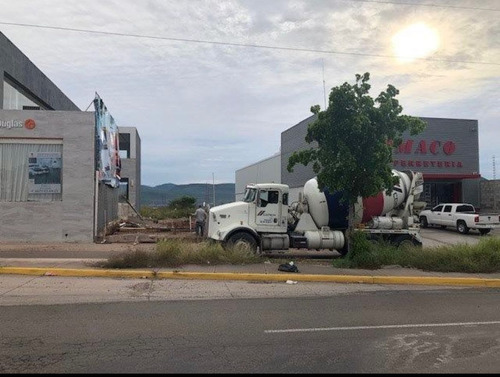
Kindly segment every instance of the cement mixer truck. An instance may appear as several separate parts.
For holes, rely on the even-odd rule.
[[[243,200],[210,208],[207,237],[221,243],[223,247],[244,247],[258,253],[285,251],[291,249],[328,250],[337,250],[342,256],[347,253],[346,231],[348,227],[348,204],[343,201],[341,192],[321,192],[318,187],[317,180],[313,178],[306,182],[297,201],[289,204],[289,186],[283,184],[263,183],[247,185]],[[392,170],[392,174],[400,179],[390,194],[385,190],[372,197],[366,198],[359,198],[354,207],[354,230],[364,232],[372,240],[385,240],[397,246],[404,244],[422,245],[418,217],[414,212],[415,204],[423,190],[423,176],[418,172]]]

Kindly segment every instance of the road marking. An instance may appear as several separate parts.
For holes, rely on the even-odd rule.
[[[500,324],[500,321],[491,321],[487,322],[470,322],[448,323],[413,324],[392,325],[370,326],[363,326],[341,327],[319,328],[290,329],[276,330],[265,330],[264,333],[280,333],[303,332],[332,331],[339,331],[362,330],[385,329],[393,329],[427,327],[467,326],[492,325],[496,325]]]

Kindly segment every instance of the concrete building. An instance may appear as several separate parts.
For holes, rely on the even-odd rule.
[[[118,218],[118,207],[119,189],[111,187],[100,179],[97,167],[102,151],[99,146],[96,130],[96,113],[82,111],[16,47],[0,32],[0,73],[2,80],[0,90],[0,242],[92,242],[102,236],[109,224]],[[131,135],[128,147],[131,159],[125,162],[125,171],[133,178],[134,189],[130,195],[134,201],[139,199],[140,178],[140,140],[136,130],[131,128],[126,131]]]
[[[480,187],[481,185],[481,200],[480,207],[483,212],[489,212],[500,213],[500,180],[496,179],[494,180],[481,180]]]
[[[478,139],[478,120],[459,119],[427,118],[421,117],[427,124],[425,131],[418,135],[410,136],[408,132],[403,135],[403,144],[393,152],[393,167],[398,170],[411,170],[423,172],[424,177],[424,192],[421,198],[430,207],[440,202],[468,202],[480,208],[479,144]],[[313,147],[305,141],[308,125],[315,121],[317,115],[313,115],[281,133],[281,166],[279,174],[273,178],[278,182],[289,185],[290,189],[290,201],[297,200],[298,195],[306,181],[315,176],[311,166],[296,165],[293,172],[288,172],[287,167],[289,157],[296,151]],[[252,165],[239,171],[236,177],[236,187],[243,187],[252,181],[247,178],[249,169],[259,170],[262,176],[269,176],[273,170],[268,168],[262,163],[256,163],[260,166]]]
[[[120,192],[119,203],[119,218],[126,218],[135,214],[140,211],[141,167],[141,139],[135,127],[119,127],[119,136],[121,167]]]
[[[281,183],[281,153],[279,152],[272,156],[236,171],[235,188],[235,200],[242,200],[246,185],[250,183]]]

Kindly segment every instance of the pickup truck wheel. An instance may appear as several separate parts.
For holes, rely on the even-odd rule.
[[[469,231],[469,229],[464,221],[461,221],[457,222],[457,231],[462,234],[467,234]]]
[[[257,243],[254,237],[253,237],[247,233],[239,232],[232,235],[229,239],[226,244],[227,247],[232,248],[236,250],[247,251],[254,253],[257,253]]]
[[[485,235],[489,233],[491,230],[492,229],[479,229],[479,231],[481,235]]]
[[[428,228],[429,224],[428,225],[427,218],[425,216],[421,216],[420,219],[420,223],[421,223],[423,228]]]

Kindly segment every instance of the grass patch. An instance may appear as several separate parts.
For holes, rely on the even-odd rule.
[[[427,249],[421,250],[420,255],[416,252],[412,252],[413,255],[412,260],[413,267],[428,271],[449,272],[482,273],[491,273],[500,271],[500,238],[489,238],[482,237],[477,245],[470,245],[464,244],[449,246],[443,246],[432,249]]]
[[[188,264],[196,264],[200,265],[213,264],[231,264],[236,265],[258,263],[262,262],[262,258],[249,251],[237,249],[224,249],[219,244],[206,241],[199,243],[187,243],[180,240],[162,240],[157,242],[155,250],[150,252],[142,251],[136,251],[124,253],[108,258],[108,260],[99,264],[99,267],[108,268],[146,268],[177,267]]]
[[[372,243],[363,234],[355,232],[353,236],[353,248],[344,258],[333,260],[333,267],[344,268],[377,269],[389,265],[398,265],[402,267],[420,269],[425,271],[448,272],[484,273],[500,272],[500,238],[483,237],[478,244],[474,245],[463,244],[428,248],[415,247],[411,246],[398,248],[384,242]]]
[[[370,242],[362,232],[353,232],[353,249],[343,258],[334,259],[331,263],[338,268],[378,269],[385,266],[396,265],[407,268],[414,268],[426,271],[476,273],[487,273],[500,272],[500,237],[482,237],[477,245],[460,244],[433,248],[425,248],[409,246],[397,248],[386,242]],[[207,241],[196,243],[189,243],[178,239],[158,241],[154,251],[133,251],[110,257],[107,261],[95,265],[106,268],[173,268],[190,264],[201,265],[214,264],[244,265],[263,262],[264,258],[247,250],[235,249],[223,249],[220,244]],[[289,262],[292,258],[287,258],[284,254],[283,263]],[[280,263],[280,259],[276,259],[274,263]]]

